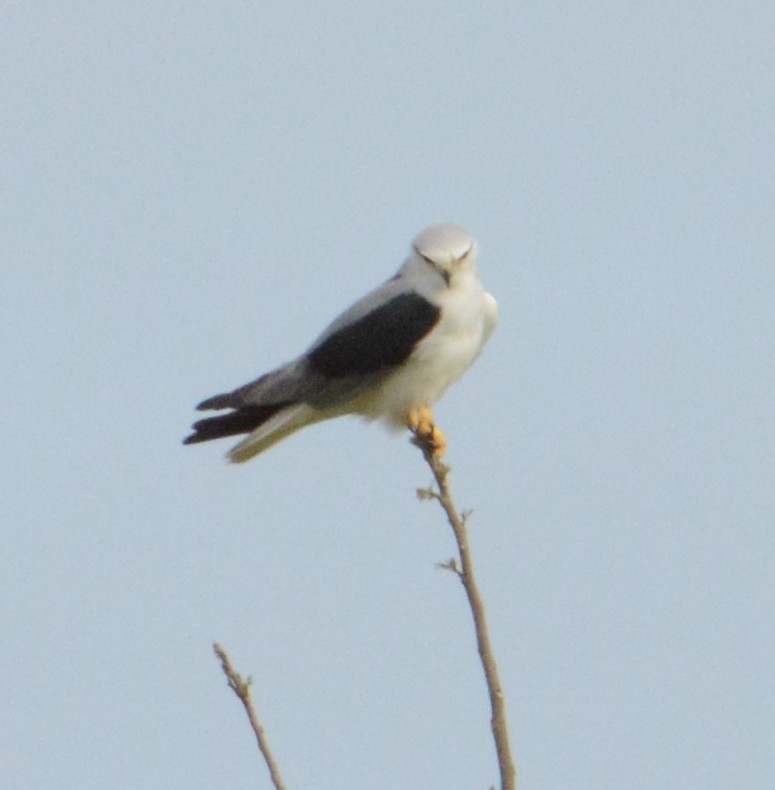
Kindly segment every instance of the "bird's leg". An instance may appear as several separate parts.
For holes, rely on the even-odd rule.
[[[428,444],[436,455],[440,456],[445,453],[447,444],[446,438],[440,429],[436,426],[432,411],[426,405],[411,409],[407,417],[407,425],[409,429],[415,436],[418,441]]]

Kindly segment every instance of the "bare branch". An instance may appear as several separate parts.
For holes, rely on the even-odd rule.
[[[436,482],[437,490],[431,498],[438,500],[446,515],[455,537],[459,554],[459,564],[454,558],[440,566],[455,572],[460,579],[465,591],[473,618],[478,650],[483,668],[491,706],[491,725],[500,772],[500,790],[516,790],[517,779],[516,770],[510,747],[504,696],[486,622],[484,603],[475,580],[473,565],[467,530],[467,521],[472,511],[465,511],[460,515],[453,501],[448,481],[449,468],[443,464],[438,454],[438,445],[428,433],[413,432],[413,443],[420,448]]]
[[[217,642],[213,647],[215,653],[220,661],[223,671],[227,678],[229,686],[240,700],[248,717],[251,727],[256,737],[257,743],[270,774],[271,780],[275,790],[286,790],[280,774],[279,768],[271,752],[263,729],[260,723],[251,698],[250,689],[251,679],[244,680],[234,669],[226,652]]]

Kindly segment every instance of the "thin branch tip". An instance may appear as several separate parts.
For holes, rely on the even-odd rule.
[[[433,484],[431,484],[424,488],[417,488],[416,491],[417,498],[421,501],[425,501],[437,499],[439,498],[439,494],[437,490],[434,489]]]
[[[456,559],[454,557],[444,562],[437,562],[436,567],[442,570],[445,570],[453,573],[459,577],[463,576],[462,575],[457,563]]]
[[[452,497],[448,480],[450,468],[441,461],[437,445],[426,435],[413,431],[412,442],[419,448],[435,479],[437,491],[430,488],[416,491],[421,499],[436,498],[445,513],[454,536],[458,551],[458,556],[436,566],[455,573],[461,581],[466,594],[473,620],[477,646],[485,678],[491,709],[491,728],[497,756],[500,779],[500,790],[516,790],[517,782],[516,768],[511,753],[504,698],[486,621],[486,613],[482,597],[475,579],[467,526],[472,510],[458,511]]]
[[[266,736],[258,718],[250,693],[252,679],[249,675],[245,681],[233,667],[227,653],[218,643],[214,643],[213,649],[221,664],[222,669],[227,678],[228,684],[242,704],[256,739],[260,752],[269,771],[271,782],[276,790],[285,790],[285,786],[281,777],[278,765],[269,747]]]

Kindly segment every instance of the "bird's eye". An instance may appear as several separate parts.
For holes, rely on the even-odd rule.
[[[426,255],[416,246],[414,246],[414,251],[427,263],[435,267],[435,262],[431,258]]]

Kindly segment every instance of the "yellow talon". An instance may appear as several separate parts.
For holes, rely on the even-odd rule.
[[[422,406],[417,408],[412,409],[407,417],[407,424],[409,428],[421,442],[427,443],[432,448],[434,453],[439,456],[443,455],[446,450],[447,444],[446,438],[439,428],[436,427],[432,411],[426,406]]]
[[[407,421],[408,426],[413,432],[421,434],[427,434],[432,428],[434,422],[431,410],[425,406],[421,406],[411,410],[408,416]]]

